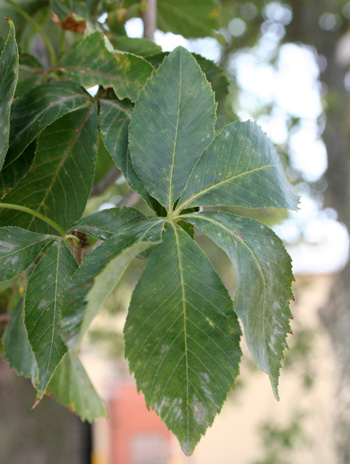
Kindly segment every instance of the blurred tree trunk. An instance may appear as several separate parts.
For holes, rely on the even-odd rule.
[[[328,169],[326,175],[328,186],[325,196],[325,206],[330,206],[337,210],[339,220],[345,224],[350,232],[350,96],[344,85],[344,79],[350,63],[340,63],[337,52],[340,43],[339,41],[349,29],[349,22],[343,19],[343,25],[336,31],[325,31],[321,29],[318,23],[321,14],[328,12],[341,14],[342,7],[346,2],[321,0],[305,1],[295,0],[291,2],[293,10],[293,20],[287,30],[287,40],[313,45],[317,51],[318,55],[323,55],[327,61],[327,67],[321,75],[321,81],[327,85],[326,106],[326,124],[323,137],[328,153]],[[350,464],[350,448],[349,444],[350,428],[350,275],[350,264],[337,276],[328,303],[321,310],[321,317],[328,332],[333,345],[337,364],[337,392],[335,418],[335,438],[339,464]]]

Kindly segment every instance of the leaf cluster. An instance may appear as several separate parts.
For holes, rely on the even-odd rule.
[[[0,182],[3,201],[0,205],[0,279],[18,289],[16,303],[5,298],[4,308],[12,314],[3,338],[5,357],[17,372],[32,379],[39,401],[47,392],[89,421],[106,414],[106,408],[92,386],[78,357],[79,349],[91,322],[120,279],[129,263],[137,256],[147,257],[148,261],[133,293],[124,331],[126,357],[146,400],[178,438],[185,453],[189,455],[220,409],[239,372],[241,331],[238,318],[242,321],[247,342],[256,364],[269,375],[274,393],[278,398],[278,379],[289,326],[292,275],[290,261],[281,241],[269,228],[255,220],[218,210],[219,206],[297,208],[297,198],[285,175],[278,153],[258,126],[249,121],[230,123],[217,132],[217,115],[227,95],[227,81],[223,71],[214,64],[179,47],[169,54],[164,54],[146,41],[141,41],[139,54],[129,53],[139,48],[121,34],[128,11],[138,11],[138,2],[126,2],[117,9],[110,8],[107,23],[115,42],[97,27],[85,33],[46,70],[33,58],[18,51],[13,23],[9,20],[10,30],[1,55],[0,105],[1,109]],[[149,218],[135,208],[118,207],[83,216],[93,183],[100,139],[130,186],[154,211]],[[225,252],[234,265],[237,277],[234,303],[216,270],[194,239],[197,231],[206,235]],[[62,2],[55,0],[50,3],[58,17],[60,27],[67,27],[66,14],[74,13],[87,23],[94,24],[93,14],[99,14],[98,2]],[[196,7],[196,2],[172,2],[159,0],[160,28],[182,31],[177,15],[183,8]],[[16,86],[21,66],[29,67],[36,79]],[[198,18],[192,28],[194,37],[215,26]],[[201,14],[215,22],[212,0],[201,1]],[[85,89],[99,85],[97,95],[92,97]],[[114,50],[113,43],[123,50]]]

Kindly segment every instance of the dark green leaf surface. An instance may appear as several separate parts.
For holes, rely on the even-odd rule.
[[[179,440],[182,448],[186,454],[190,454],[205,431],[212,423],[215,416],[220,410],[229,390],[233,387],[241,354],[239,346],[240,330],[229,294],[209,261],[195,242],[179,227],[171,224],[164,235],[163,242],[155,248],[133,294],[124,331],[126,346],[126,355],[129,361],[130,369],[135,375],[138,388],[144,392],[147,404],[153,408]]]
[[[17,188],[6,197],[6,201],[10,203],[21,204],[41,213],[58,223],[65,229],[80,218],[84,210],[92,186],[97,150],[97,110],[96,105],[91,105],[70,113],[59,119],[41,134],[35,161],[29,174],[18,184]],[[36,231],[46,233],[55,233],[49,225],[33,216],[20,212],[7,211],[2,212],[0,216],[2,223],[21,226]]]
[[[105,87],[112,87],[117,95],[121,100],[125,98],[135,101],[141,88],[144,84],[151,73],[153,68],[147,61],[142,58],[132,54],[124,53],[111,53],[106,47],[103,36],[99,31],[91,34],[67,51],[60,61],[56,66],[55,70],[62,71],[66,77],[75,81],[86,87],[97,85],[101,85]]]
[[[34,140],[37,135],[53,122],[65,114],[81,107],[89,101],[90,97],[86,91],[76,84],[69,82],[48,82],[37,87],[14,104],[11,111],[10,142],[8,154],[5,163],[6,166],[15,161],[29,144]]]
[[[297,209],[298,198],[286,177],[279,155],[270,141],[256,124],[248,121],[230,124],[222,130],[199,160],[192,171],[179,202],[181,208],[195,206],[217,206],[222,205],[241,206],[250,208],[269,207]]]
[[[149,195],[143,184],[137,176],[133,167],[128,148],[128,129],[133,105],[126,100],[122,102],[117,99],[100,100],[100,106],[99,125],[103,141],[107,149],[111,155],[115,163],[122,172],[130,187],[142,197],[152,209],[154,209],[158,215],[163,215],[163,209],[156,200]]]
[[[171,207],[180,194],[192,168],[213,137],[214,131],[216,105],[211,87],[192,55],[182,47],[178,47],[169,56],[165,58],[162,64],[154,73],[141,92],[133,113],[130,128],[130,143],[131,157],[136,173],[144,184],[148,192],[163,205]]]
[[[186,220],[191,223],[209,237],[220,247],[224,250],[234,264],[236,273],[236,285],[235,308],[243,323],[247,343],[257,365],[269,375],[275,396],[278,398],[278,379],[281,366],[280,360],[284,357],[283,352],[286,346],[286,334],[291,331],[289,320],[292,316],[289,309],[289,300],[293,298],[291,283],[293,279],[291,268],[291,260],[283,245],[282,241],[266,226],[254,220],[224,212],[207,211],[194,215],[185,216]]]
[[[127,207],[116,207],[97,212],[81,219],[76,223],[71,226],[70,230],[80,231],[104,241],[113,236],[118,234],[133,225],[142,221],[147,218],[135,208]]]
[[[99,418],[107,418],[108,414],[107,409],[103,401],[94,388],[85,370],[78,357],[70,355],[65,355],[55,372],[48,387],[48,389],[60,403],[74,411],[84,421],[92,422]]]
[[[10,367],[14,369],[18,374],[35,380],[37,373],[37,368],[33,353],[29,344],[27,334],[24,323],[23,303],[23,299],[21,299],[12,314],[4,335],[4,339],[5,357],[9,363]]]
[[[6,167],[1,170],[0,175],[0,198],[3,198],[12,189],[16,186],[20,179],[21,179],[27,175],[32,165],[34,160],[37,147],[37,142],[33,141],[24,151],[21,156],[12,163]]]
[[[27,269],[34,261],[39,254],[50,242],[54,240],[54,237],[35,233],[16,227],[0,227],[0,281],[4,281],[12,278]]]
[[[10,30],[0,57],[0,129],[0,171],[3,165],[9,144],[10,118],[11,106],[18,78],[19,58],[15,35],[15,28],[13,22],[9,19],[9,24]],[[3,23],[3,18],[1,18],[1,23]]]
[[[71,350],[77,349],[82,338],[88,328],[91,321],[96,314],[106,298],[113,289],[122,275],[126,267],[134,256],[151,246],[160,242],[164,225],[162,220],[149,219],[130,226],[130,222],[125,222],[126,227],[117,234],[113,236],[88,255],[75,275],[63,301],[62,310],[62,324],[63,337]],[[96,289],[92,286],[94,277],[103,272],[103,277],[99,276]],[[87,306],[87,301],[91,298],[95,303]]]
[[[157,7],[157,27],[165,32],[171,31],[176,34],[180,34],[188,38],[203,37],[212,35],[214,29],[219,29],[218,16],[219,14],[217,1],[213,0],[158,0]]]
[[[56,241],[39,262],[30,277],[27,286],[25,300],[25,324],[28,335],[28,339],[34,354],[37,363],[39,380],[37,387],[38,397],[42,397],[55,370],[67,350],[60,336],[60,305],[62,297],[62,292],[66,291],[72,276],[78,267],[77,262],[63,241]]]

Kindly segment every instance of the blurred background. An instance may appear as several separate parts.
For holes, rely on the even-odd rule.
[[[29,410],[36,396],[30,384],[9,371],[4,361],[0,365],[0,462],[18,464],[29,462],[42,463],[147,464],[350,464],[350,267],[348,263],[350,215],[350,2],[343,0],[324,0],[254,1],[222,0],[219,11],[221,27],[214,38],[190,39],[168,32],[156,31],[154,40],[167,52],[181,45],[223,66],[229,76],[231,97],[224,110],[225,118],[255,119],[278,147],[287,167],[287,172],[301,198],[299,212],[234,210],[267,223],[283,239],[292,258],[295,276],[292,330],[294,335],[288,337],[289,346],[281,373],[279,403],[274,399],[267,376],[256,368],[245,346],[242,367],[236,388],[230,394],[221,412],[191,457],[184,457],[175,440],[156,416],[146,408],[142,396],[137,393],[123,356],[122,330],[131,293],[144,265],[144,260],[135,260],[93,324],[84,345],[82,360],[98,391],[108,404],[110,417],[89,427],[47,397],[34,411]],[[104,192],[90,198],[87,214],[118,204],[129,191],[125,181],[120,178]],[[235,290],[230,265],[226,257],[205,238],[197,236],[234,297]],[[142,18],[132,18],[124,24],[129,37],[143,37]],[[40,40],[29,36],[23,25],[22,40],[32,40],[32,54],[43,55]],[[40,19],[40,1],[21,0],[22,6],[32,8],[32,14]],[[8,15],[6,0],[1,0],[0,16]],[[145,212],[147,207],[140,202],[137,206]],[[107,16],[102,14],[99,21],[104,22]],[[0,27],[0,36],[7,35]]]

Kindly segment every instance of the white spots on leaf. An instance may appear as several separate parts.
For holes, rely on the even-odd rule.
[[[0,248],[0,253],[6,253],[10,251],[14,250],[15,246],[15,244],[13,243],[1,240],[0,241],[0,246],[4,248]]]
[[[206,316],[205,318],[209,325],[214,328],[215,326],[215,324]]]
[[[277,301],[273,303],[272,308],[275,310],[280,309],[280,305]]]
[[[193,400],[193,405],[194,417],[195,421],[199,424],[203,424],[205,421],[205,409],[202,403],[195,398]]]
[[[46,306],[46,300],[44,299],[40,302],[39,307],[40,308],[42,308]]]
[[[203,379],[204,377],[204,379],[208,384],[210,381],[209,375],[205,372],[203,372],[199,374]]]

